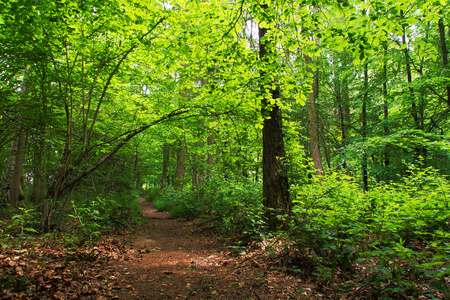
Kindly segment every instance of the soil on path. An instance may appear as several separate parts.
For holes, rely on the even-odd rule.
[[[309,289],[305,288],[300,279],[275,269],[271,269],[251,257],[237,254],[217,239],[212,233],[202,230],[192,222],[181,219],[171,219],[167,212],[158,212],[151,204],[139,199],[142,204],[142,209],[145,220],[138,233],[131,241],[134,247],[140,255],[135,259],[113,263],[115,268],[124,276],[122,288],[116,294],[119,299],[298,299],[306,297]]]

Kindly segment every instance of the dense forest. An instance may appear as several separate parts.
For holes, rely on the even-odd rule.
[[[242,248],[256,241],[282,245],[286,258],[284,267],[344,291],[357,290],[367,298],[450,298],[450,182],[450,117],[450,17],[448,0],[392,1],[347,1],[273,0],[251,1],[182,0],[176,1],[134,0],[39,0],[0,1],[0,116],[1,250],[19,247],[24,240],[64,232],[66,244],[94,243],[105,231],[138,227],[141,217],[136,199],[143,195],[159,209],[179,218],[198,218]],[[12,281],[2,278],[2,285]]]

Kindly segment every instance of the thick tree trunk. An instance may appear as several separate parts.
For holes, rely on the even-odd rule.
[[[11,146],[11,152],[2,188],[1,197],[2,195],[2,204],[8,203],[14,206],[18,205],[19,196],[23,196],[23,192],[20,185],[23,171],[23,167],[25,152],[26,137],[25,133],[21,131],[20,126],[15,133]]]
[[[282,126],[282,114],[277,102],[280,98],[280,90],[278,86],[274,88],[270,88],[270,97],[266,92],[267,86],[273,86],[273,82],[268,82],[267,77],[269,77],[266,71],[261,71],[261,91],[264,95],[262,102],[261,112],[264,119],[263,128],[263,204],[266,209],[266,217],[269,228],[273,230],[284,224],[276,217],[279,215],[291,214],[291,205],[286,167],[284,163],[285,153]],[[268,30],[259,26],[259,56],[265,68],[268,68],[270,63],[270,56],[274,55],[273,50],[273,41],[267,40],[267,36]],[[270,8],[265,4],[260,6],[265,12]]]

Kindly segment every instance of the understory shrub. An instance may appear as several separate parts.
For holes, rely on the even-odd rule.
[[[145,201],[150,202],[154,202],[159,197],[161,193],[161,189],[158,187],[153,187],[146,190],[146,192]]]
[[[220,230],[224,233],[232,235],[239,235],[243,242],[247,241],[252,237],[260,235],[263,226],[261,196],[261,185],[250,181],[236,181],[219,179],[221,180],[211,180],[194,189],[190,186],[177,190],[170,187],[163,190],[161,195],[155,200],[154,204],[157,209],[161,211],[169,211],[172,217],[183,217],[188,218],[203,217],[208,219],[210,224]]]
[[[72,201],[72,213],[68,215],[76,221],[73,229],[81,233],[83,239],[90,240],[97,238],[102,231],[117,229],[130,228],[137,226],[141,220],[141,209],[134,196],[130,196],[110,195],[112,196],[96,197],[96,198],[79,203],[79,201]]]
[[[448,202],[450,195],[450,186],[448,181],[435,170],[431,169],[422,170],[411,168],[411,174],[400,183],[380,184],[374,187],[368,192],[364,193],[355,179],[341,173],[335,173],[327,176],[323,182],[295,186],[291,189],[295,195],[292,224],[289,234],[297,246],[297,250],[301,259],[312,262],[315,266],[314,274],[323,280],[330,280],[336,276],[351,277],[355,270],[367,270],[367,283],[370,287],[371,297],[416,297],[423,292],[415,282],[425,280],[440,293],[448,294],[448,283],[450,272],[449,262],[450,258],[450,212]]]
[[[40,223],[40,219],[41,213],[37,212],[35,207],[32,203],[28,203],[21,202],[18,207],[14,207],[10,205],[0,208],[0,214],[2,217],[0,221],[0,236],[5,237],[24,237],[32,233],[38,233]]]

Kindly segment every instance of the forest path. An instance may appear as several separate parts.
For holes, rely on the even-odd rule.
[[[270,270],[263,264],[259,263],[254,259],[247,259],[240,255],[231,255],[231,251],[211,233],[203,231],[192,222],[181,219],[170,219],[168,212],[158,212],[152,204],[139,199],[144,217],[144,222],[131,242],[133,247],[140,253],[136,259],[117,262],[113,262],[115,268],[124,276],[122,287],[116,294],[119,299],[298,299],[305,295],[304,290],[300,288],[301,280],[276,270]]]

